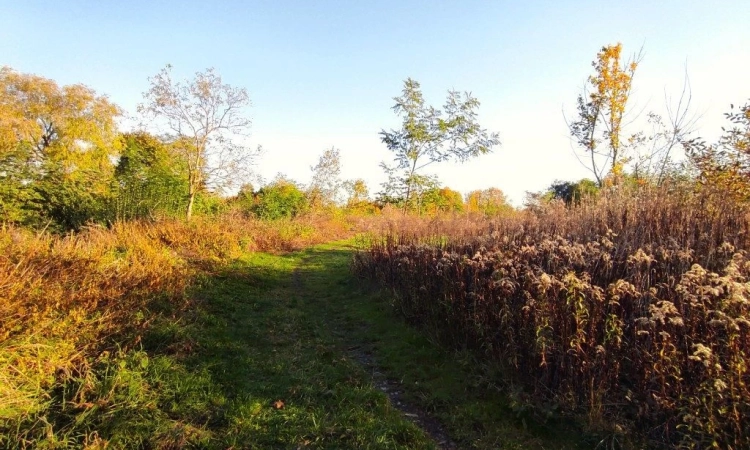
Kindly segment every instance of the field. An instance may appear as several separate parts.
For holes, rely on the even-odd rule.
[[[0,440],[7,448],[270,448],[530,448],[747,447],[749,436],[744,420],[750,401],[745,357],[750,349],[747,292],[748,223],[745,209],[704,194],[641,190],[635,194],[603,196],[572,209],[556,203],[491,219],[477,215],[418,217],[399,214],[345,220],[319,216],[272,223],[244,219],[123,223],[108,229],[95,227],[64,237],[7,227],[2,230],[0,377]],[[317,244],[346,237],[350,240],[328,245]]]
[[[11,228],[3,229],[2,287],[3,336],[0,347],[3,380],[0,401],[0,446],[10,448],[518,448],[577,448],[580,439],[553,422],[539,423],[511,406],[472,354],[455,355],[399,320],[390,307],[390,298],[352,276],[350,268],[356,242],[308,246],[352,233],[341,222],[300,220],[293,222],[262,223],[235,221],[232,226],[204,221],[188,224],[173,222],[120,224],[111,229],[91,228],[77,235],[58,237]],[[382,219],[371,227],[384,227],[390,220]],[[477,379],[467,390],[465,379]]]
[[[158,395],[183,388],[190,392],[190,380],[201,374],[185,374],[184,380],[170,368],[194,346],[192,339],[182,339],[185,329],[203,305],[196,292],[230,262],[255,250],[288,251],[348,233],[341,223],[329,222],[321,227],[317,219],[269,223],[237,219],[229,221],[196,221],[188,225],[178,221],[118,224],[111,229],[95,227],[65,238],[6,226],[0,233],[0,317],[0,430],[2,447],[25,447],[82,445],[97,447],[102,435],[130,435],[139,440],[139,426],[151,433],[167,432],[151,413],[165,413]],[[169,367],[149,362],[155,355],[145,350],[152,344],[171,357],[160,360]],[[177,386],[161,387],[163,371]]]
[[[748,223],[745,209],[712,194],[644,188],[633,195],[612,194],[570,209],[558,204],[488,223],[476,223],[467,218],[406,224],[374,239],[369,248],[357,255],[355,271],[388,287],[395,295],[394,305],[408,321],[450,348],[469,350],[498,366],[500,385],[541,416],[558,415],[576,417],[605,436],[607,447],[632,446],[699,448],[747,448],[750,444],[750,435],[746,420],[750,399],[746,356],[750,353],[750,304],[748,300]]]
[[[750,103],[747,89],[750,1],[669,5],[651,1],[641,5],[599,4],[593,7],[475,2],[437,6],[412,2],[290,2],[236,2],[218,8],[208,2],[182,2],[178,9],[155,1],[138,5],[11,2],[3,9],[0,75],[0,449],[596,449],[750,449]]]

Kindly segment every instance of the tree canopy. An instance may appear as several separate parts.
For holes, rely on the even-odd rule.
[[[489,152],[500,143],[498,134],[489,132],[478,124],[478,113],[479,101],[468,92],[461,93],[450,89],[442,110],[426,104],[419,83],[409,77],[405,82],[401,95],[394,98],[395,104],[392,108],[396,114],[402,117],[402,128],[380,131],[381,140],[394,155],[394,167],[384,163],[380,165],[388,175],[389,179],[380,198],[388,199],[401,198],[405,207],[419,205],[423,193],[436,186],[436,179],[420,173],[421,170],[435,163],[446,161],[462,162]]]
[[[120,109],[103,96],[83,85],[60,86],[53,81],[39,76],[19,73],[4,66],[0,71],[0,172],[0,213],[7,221],[22,222],[51,219],[65,228],[76,228],[89,218],[97,215],[101,205],[101,198],[108,195],[111,177],[114,169],[113,160],[119,152],[120,144],[115,120],[120,114]]]
[[[312,179],[308,189],[308,195],[311,205],[327,207],[334,206],[340,202],[340,195],[343,184],[341,177],[341,169],[340,150],[333,147],[324,151],[316,165],[311,167],[312,175]]]
[[[143,94],[145,102],[139,106],[139,111],[148,117],[162,119],[175,143],[175,150],[179,152],[184,160],[187,168],[188,184],[186,216],[190,220],[196,196],[200,190],[207,188],[219,191],[242,182],[248,173],[250,165],[261,149],[250,149],[243,139],[248,137],[251,123],[244,110],[251,104],[247,90],[223,83],[221,78],[212,68],[196,73],[194,79],[183,82],[176,82],[172,78],[169,64],[150,80],[151,88]]]
[[[505,195],[499,188],[489,188],[482,190],[476,190],[467,194],[466,199],[466,210],[469,212],[480,212],[489,215],[494,215],[512,210],[512,206],[509,204]]]

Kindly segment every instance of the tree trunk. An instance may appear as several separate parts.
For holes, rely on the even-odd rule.
[[[406,197],[404,201],[404,205],[403,210],[404,214],[406,214],[408,210],[408,206],[411,199],[410,197],[412,190],[414,175],[416,168],[417,161],[416,158],[413,162],[409,176],[407,179],[407,188]]]
[[[186,221],[190,221],[192,217],[192,212],[196,193],[192,189],[189,195],[189,199],[186,212]]]

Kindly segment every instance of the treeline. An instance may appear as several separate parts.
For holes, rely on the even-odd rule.
[[[109,224],[122,220],[214,214],[233,209],[261,219],[278,219],[323,210],[372,215],[389,206],[416,214],[478,212],[490,215],[513,211],[503,193],[496,187],[463,195],[441,184],[427,169],[441,163],[459,163],[491,152],[500,145],[499,135],[482,127],[478,121],[479,101],[468,92],[449,90],[442,108],[426,103],[419,82],[408,78],[392,109],[402,119],[401,128],[380,131],[381,140],[393,156],[392,161],[380,163],[387,179],[373,196],[364,180],[342,180],[340,152],[335,147],[325,151],[311,171],[311,182],[305,185],[281,175],[256,187],[247,182],[262,152],[247,145],[250,125],[245,109],[251,105],[246,89],[226,85],[212,69],[197,73],[192,80],[174,81],[169,65],[151,79],[137,112],[147,125],[131,132],[120,132],[117,122],[124,112],[105,97],[82,85],[61,86],[43,77],[15,72],[7,67],[0,69],[0,222],[57,230],[76,230],[90,222]],[[727,115],[730,125],[717,143],[709,144],[695,137],[696,116],[691,112],[691,96],[687,79],[678,99],[665,105],[666,115],[633,111],[630,100],[634,77],[642,59],[639,53],[626,60],[620,44],[603,47],[592,64],[594,71],[576,101],[575,114],[566,121],[580,161],[591,172],[592,180],[556,181],[546,191],[528,194],[526,206],[559,198],[570,205],[613,186],[696,182],[701,185],[728,185],[741,201],[750,196],[746,181],[750,172],[745,142],[750,105],[731,110]]]
[[[171,81],[169,66],[151,80],[151,90],[146,93],[138,111],[152,124],[172,131],[156,135],[144,128],[129,132],[118,132],[117,121],[124,112],[105,97],[82,85],[63,86],[40,76],[18,73],[5,66],[0,71],[0,221],[35,228],[63,231],[79,229],[87,223],[111,224],[125,220],[217,214],[231,210],[264,220],[288,218],[315,211],[342,211],[355,214],[376,214],[388,205],[423,214],[470,211],[492,214],[512,209],[501,191],[494,188],[470,193],[466,198],[434,180],[419,183],[414,177],[393,182],[372,198],[364,180],[342,180],[340,150],[333,148],[326,150],[311,171],[311,183],[304,185],[279,174],[275,179],[258,187],[246,182],[252,165],[257,162],[259,151],[238,145],[232,139],[246,132],[250,122],[234,112],[250,103],[244,91],[224,84],[212,70],[200,73],[187,84]],[[227,113],[231,120],[220,122],[204,113],[210,109]],[[201,82],[214,96],[200,95],[196,88]],[[398,183],[407,188],[397,193]]]
[[[379,282],[394,294],[394,308],[427,334],[453,348],[471,351],[488,369],[489,383],[507,393],[518,413],[532,411],[542,419],[563,415],[572,416],[597,438],[590,440],[591,448],[749,448],[750,378],[747,357],[750,347],[750,309],[748,300],[750,205],[750,102],[738,108],[731,106],[721,137],[712,144],[694,136],[687,86],[664,120],[651,112],[642,130],[626,130],[633,77],[641,61],[639,54],[625,60],[620,44],[602,48],[593,63],[594,71],[577,101],[577,116],[568,122],[571,137],[578,147],[580,160],[592,173],[591,179],[556,181],[545,191],[527,194],[525,210],[495,220],[403,221],[370,239],[355,259],[354,272]]]

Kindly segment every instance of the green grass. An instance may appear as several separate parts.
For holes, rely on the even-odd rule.
[[[52,396],[60,416],[51,418],[48,438],[30,442],[5,442],[8,447],[78,448],[107,441],[110,448],[167,448],[246,449],[287,448],[428,449],[436,446],[426,432],[408,419],[378,387],[377,378],[387,379],[401,391],[400,398],[418,412],[438,420],[457,448],[576,448],[577,438],[563,425],[550,422],[544,425],[512,402],[495,386],[499,376],[467,354],[445,350],[402,321],[392,310],[387,296],[353,277],[349,269],[353,248],[349,242],[325,245],[289,255],[249,254],[203,277],[191,293],[197,304],[190,313],[172,316],[168,305],[158,304],[159,317],[141,339],[141,347],[103,356],[89,377]],[[375,366],[383,373],[374,378],[371,372]],[[88,392],[86,399],[76,395],[76,391]]]
[[[461,448],[502,449],[554,448],[558,449],[591,448],[591,443],[580,440],[576,427],[569,424],[549,419],[543,423],[523,406],[522,402],[515,402],[497,386],[501,376],[493,367],[484,365],[467,352],[450,351],[433,342],[418,330],[409,326],[394,312],[389,296],[365,282],[353,278],[349,269],[352,247],[346,243],[336,243],[317,247],[307,251],[301,267],[304,274],[307,302],[321,320],[327,322],[342,349],[354,347],[371,354],[376,364],[387,377],[398,381],[403,391],[403,399],[441,422],[450,438]]]
[[[303,253],[281,256],[258,254],[248,255],[203,283],[203,287],[194,293],[202,301],[193,323],[170,330],[162,329],[145,340],[152,352],[163,352],[181,341],[191,342],[192,350],[179,358],[179,365],[171,367],[173,375],[163,378],[160,407],[181,427],[178,431],[181,444],[210,448],[433,448],[432,443],[419,428],[404,418],[390,403],[385,395],[373,387],[365,371],[356,362],[341,353],[338,339],[331,331],[311,292],[305,289],[304,274],[296,269],[307,255]],[[184,429],[194,430],[192,435],[184,436]]]

